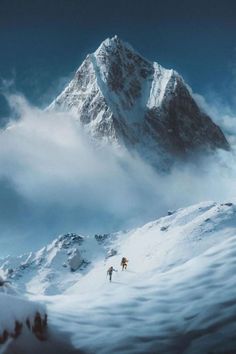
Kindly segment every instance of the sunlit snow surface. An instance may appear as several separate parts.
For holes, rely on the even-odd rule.
[[[100,246],[106,249],[113,249],[117,251],[117,255],[105,259],[103,252],[93,261],[78,281],[63,294],[54,296],[32,296],[47,303],[51,326],[69,333],[72,337],[73,344],[87,353],[189,353],[236,353],[236,294],[235,290],[236,280],[236,207],[230,203],[222,204],[207,202],[179,210],[168,216],[129,232],[112,235]],[[111,264],[119,271],[114,274],[112,284],[106,278],[106,270]],[[121,271],[120,260],[123,255],[129,257],[129,265],[127,271]],[[65,275],[63,272],[61,283]]]

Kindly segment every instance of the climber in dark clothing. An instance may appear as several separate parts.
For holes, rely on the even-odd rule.
[[[125,257],[123,257],[121,261],[122,272],[124,269],[127,269],[128,261],[129,260]]]
[[[107,271],[107,275],[109,275],[109,280],[111,283],[112,279],[112,275],[114,271],[117,272],[117,269],[116,271],[112,265],[110,268],[109,266],[109,269]]]

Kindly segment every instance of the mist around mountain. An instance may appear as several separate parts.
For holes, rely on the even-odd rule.
[[[113,232],[143,224],[165,214],[169,209],[182,207],[205,200],[230,200],[234,194],[235,167],[233,118],[219,115],[214,105],[209,108],[200,96],[194,95],[179,74],[172,70],[168,70],[143,58],[124,42],[116,37],[104,41],[95,53],[87,57],[71,82],[47,110],[42,110],[29,104],[21,94],[6,94],[13,117],[19,117],[16,122],[13,118],[7,128],[2,131],[0,141],[0,164],[5,167],[0,172],[1,199],[0,206],[0,221],[2,226],[1,255],[39,248],[60,233],[76,232],[85,234]],[[122,82],[118,88],[112,89],[112,82],[116,61],[123,59],[122,75],[117,74]],[[95,55],[102,73],[95,72],[91,59]],[[107,91],[105,97],[98,83],[98,77],[102,77]],[[178,110],[176,130],[170,127],[175,122],[173,113]],[[125,128],[126,134],[114,123],[114,119],[119,121]],[[134,82],[139,81],[138,90],[135,95],[132,89]],[[150,124],[150,113],[158,126],[154,129]],[[141,75],[146,67],[146,78]],[[107,130],[109,123],[112,128]],[[186,124],[182,123],[186,117]]]

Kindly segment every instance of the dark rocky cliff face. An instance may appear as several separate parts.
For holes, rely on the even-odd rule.
[[[187,154],[188,152],[209,150],[210,151],[219,148],[229,150],[230,147],[224,135],[219,126],[214,123],[209,116],[204,113],[198,106],[181,80],[177,79],[175,88],[167,98],[163,100],[161,108],[154,108],[147,111],[145,118],[146,122],[156,133],[157,138],[169,152],[179,155]]]

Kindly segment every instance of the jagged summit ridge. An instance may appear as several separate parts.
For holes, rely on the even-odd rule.
[[[160,64],[148,61],[125,42],[116,36],[104,40],[95,52],[88,55],[77,71],[74,78],[65,89],[52,103],[48,108],[52,110],[67,111],[74,115],[83,125],[90,135],[98,139],[118,144],[136,152],[154,164],[159,165],[163,159],[168,160],[177,155],[183,156],[197,150],[213,150],[217,148],[229,149],[229,145],[224,135],[220,129],[198,106],[181,76],[176,71],[163,68]]]
[[[113,37],[109,38],[109,37],[104,40],[97,49],[94,53],[95,54],[99,53],[101,50],[105,50],[105,51],[110,48],[114,48],[121,47],[129,49],[131,51],[136,52],[134,48],[127,42],[122,40],[122,39],[117,36],[119,35],[114,35]]]

